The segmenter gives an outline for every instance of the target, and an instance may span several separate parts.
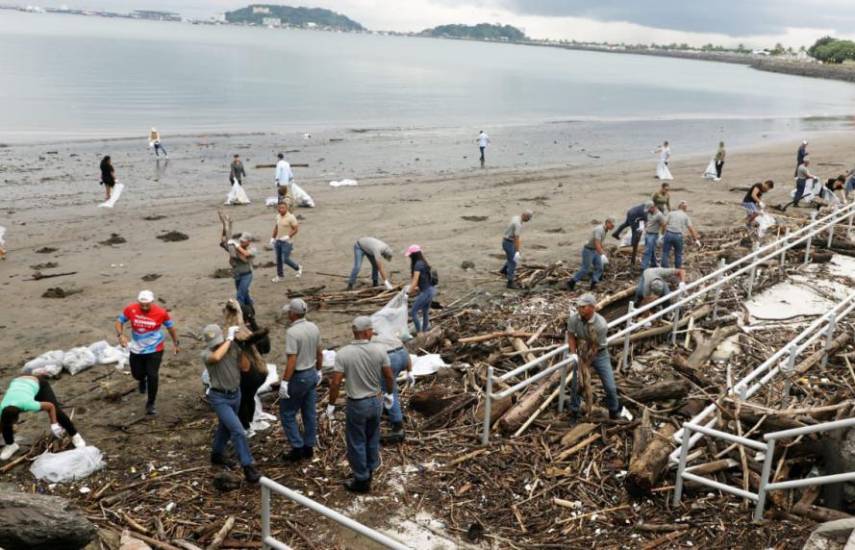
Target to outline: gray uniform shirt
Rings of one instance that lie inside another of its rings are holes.
[[[590,321],[586,322],[582,319],[578,312],[574,311],[569,316],[567,322],[567,331],[575,336],[577,340],[586,340],[591,342],[591,349],[602,350],[607,348],[606,342],[608,329],[606,320],[599,314],[594,314]]]
[[[286,333],[286,345],[285,349],[286,355],[296,355],[296,371],[301,371],[317,367],[316,363],[317,351],[320,345],[320,332],[318,328],[315,324],[304,319],[298,319],[292,323]]]
[[[642,277],[642,295],[647,297],[650,293],[650,285],[656,280],[661,280],[667,284],[669,279],[675,279],[678,269],[674,268],[649,268],[644,270]]]
[[[509,225],[505,231],[504,236],[505,239],[512,240],[519,236],[521,232],[522,226],[522,221],[520,216],[513,216],[511,220]]]
[[[678,209],[670,212],[668,214],[666,222],[666,231],[681,234],[685,233],[690,227],[693,227],[689,216],[683,211]]]
[[[206,350],[202,352],[202,360],[209,374],[210,384],[212,389],[228,391],[233,391],[239,388],[240,384],[240,372],[239,365],[240,349],[233,343],[220,361],[214,364],[209,364],[208,361],[214,350]]]
[[[604,225],[597,225],[593,230],[590,238],[584,247],[591,249],[595,249],[595,241],[599,241],[602,245],[605,239],[606,231]]]
[[[383,345],[363,340],[357,340],[341,349],[336,355],[334,367],[334,372],[343,373],[345,378],[345,389],[348,399],[363,399],[385,393],[387,389],[383,381],[382,368],[390,366],[390,360]]]
[[[661,228],[665,226],[666,219],[665,215],[660,211],[657,210],[654,214],[648,216],[648,219],[646,223],[645,230],[647,234],[655,234],[660,232]]]
[[[801,164],[797,169],[797,176],[796,174],[797,179],[804,180],[808,178],[809,176],[809,172],[807,167],[803,164]]]
[[[376,259],[380,258],[385,251],[388,255],[392,254],[391,248],[384,242],[372,237],[363,237],[357,240],[357,245],[366,253],[372,256]]]
[[[238,253],[236,249],[238,247],[234,244],[228,244],[228,250],[230,258],[230,264],[232,267],[233,275],[239,275],[252,272],[252,256],[244,260]],[[254,251],[252,247],[250,247],[249,252],[254,255]]]

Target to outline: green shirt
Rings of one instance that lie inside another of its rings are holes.
[[[34,399],[39,390],[39,383],[31,378],[16,378],[11,381],[7,390],[0,404],[0,411],[9,406],[16,407],[22,411],[33,412],[37,412],[41,410],[41,404]]]

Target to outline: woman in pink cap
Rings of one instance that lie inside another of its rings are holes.
[[[410,257],[412,279],[409,287],[405,290],[412,295],[418,292],[413,303],[411,314],[415,329],[415,333],[426,332],[430,329],[429,316],[429,311],[432,301],[436,294],[436,286],[437,282],[435,274],[425,259],[420,246],[414,244],[407,249],[405,256]]]

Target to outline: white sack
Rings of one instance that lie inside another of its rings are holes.
[[[103,454],[97,447],[87,446],[58,453],[44,453],[35,460],[31,466],[30,471],[38,480],[45,480],[52,483],[61,483],[83,479],[98,470],[104,467]]]
[[[63,366],[72,376],[95,365],[97,360],[95,355],[88,347],[77,347],[67,351],[64,356],[63,361]]]
[[[110,199],[98,205],[99,208],[113,208],[115,204],[119,199],[124,189],[124,185],[118,182],[114,187],[111,193]]]
[[[344,179],[337,181],[330,181],[330,186],[334,187],[353,186],[358,186],[358,181],[351,179]]]
[[[417,377],[435,374],[440,368],[445,368],[449,366],[442,360],[441,355],[435,354],[427,354],[429,355],[420,356],[410,355],[413,367],[412,370],[413,374]]]
[[[61,372],[63,360],[65,353],[61,350],[55,350],[44,353],[38,357],[26,363],[22,369],[22,374],[32,375],[43,374],[53,377],[57,376]]]
[[[713,158],[707,166],[703,175],[703,178],[707,180],[717,180],[718,178],[717,172],[715,164],[715,160]]]
[[[374,332],[380,339],[392,337],[405,341],[410,339],[408,327],[408,303],[407,296],[403,291],[399,291],[382,309],[371,316]]]
[[[309,194],[298,185],[294,182],[291,182],[291,192],[297,206],[309,208],[314,208],[315,204],[313,200]]]
[[[234,180],[233,181],[232,187],[226,198],[225,205],[241,205],[248,204],[251,202],[241,184]]]

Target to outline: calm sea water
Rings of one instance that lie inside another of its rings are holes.
[[[150,126],[158,126],[165,135],[226,131],[293,132],[337,128],[454,128],[577,123],[594,129],[593,123],[654,121],[660,136],[670,123],[688,122],[690,127],[729,123],[763,132],[785,127],[794,132],[823,125],[803,119],[828,116],[836,123],[855,112],[855,85],[759,72],[739,65],[468,42],[254,28],[217,27],[0,11],[0,140],[11,143],[144,135]]]

